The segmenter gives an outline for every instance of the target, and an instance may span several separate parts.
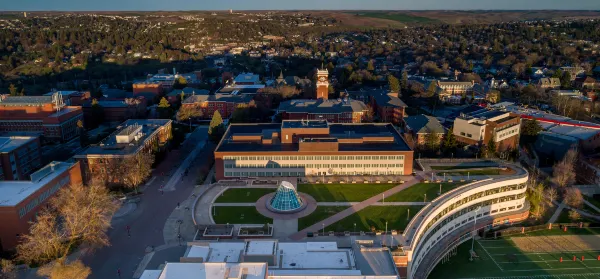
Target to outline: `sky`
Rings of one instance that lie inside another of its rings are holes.
[[[289,10],[297,9],[306,10],[497,10],[535,10],[546,9],[569,10],[600,10],[600,0],[104,0],[100,1],[96,0],[0,0],[0,11],[46,11],[50,10],[59,11],[142,11],[165,10]]]

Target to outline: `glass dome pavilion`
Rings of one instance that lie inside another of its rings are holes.
[[[302,208],[303,203],[298,194],[294,186],[290,183],[286,181],[282,181],[270,203],[271,207],[276,210],[284,212],[288,211],[292,211]]]

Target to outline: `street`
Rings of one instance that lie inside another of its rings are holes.
[[[168,217],[177,206],[179,202],[185,200],[191,193],[196,182],[195,166],[190,167],[190,175],[182,177],[184,179],[177,178],[178,182],[173,191],[159,191],[160,187],[165,185],[172,175],[181,175],[177,169],[193,151],[196,146],[205,143],[207,136],[207,126],[199,126],[178,150],[171,151],[165,159],[155,170],[135,211],[121,218],[113,220],[112,228],[108,232],[111,246],[102,248],[88,255],[83,258],[84,263],[92,268],[92,274],[90,278],[104,279],[111,278],[132,278],[134,272],[140,261],[144,257],[146,249],[150,247],[154,248],[164,245],[163,228]],[[201,157],[206,150],[199,152]],[[117,273],[120,269],[121,276]]]

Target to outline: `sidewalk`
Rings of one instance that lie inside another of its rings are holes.
[[[565,204],[561,202],[559,206],[557,208],[552,216],[549,220],[548,223],[555,223],[555,222],[558,218],[560,215],[562,211],[565,207]]]
[[[324,226],[326,227],[367,207],[374,204],[382,199],[382,194],[387,196],[391,196],[418,183],[419,183],[420,177],[412,177],[412,180],[409,180],[403,184],[394,187],[382,193],[380,193],[366,200],[352,206],[338,213],[323,220],[318,223],[308,227],[297,233],[290,236],[290,240],[291,239],[298,241],[306,237],[307,232],[314,232],[320,230]]]

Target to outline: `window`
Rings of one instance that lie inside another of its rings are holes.
[[[460,136],[465,136],[465,133],[463,132],[459,133],[462,135]]]

